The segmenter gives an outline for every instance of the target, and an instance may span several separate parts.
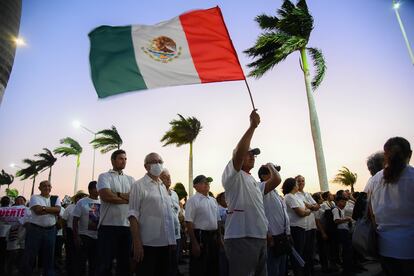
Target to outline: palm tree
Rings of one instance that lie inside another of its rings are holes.
[[[36,177],[38,174],[39,173],[37,160],[28,159],[24,159],[22,162],[28,165],[26,166],[28,167],[19,170],[16,172],[16,176],[19,177],[21,177],[21,180],[26,180],[24,179],[32,178],[33,180],[31,192],[31,197],[34,193],[34,189]]]
[[[123,142],[115,126],[113,126],[109,129],[105,129],[100,131],[95,134],[95,138],[90,142],[93,146],[96,149],[101,148],[100,152],[103,154],[115,149],[120,149],[120,148],[123,143]]]
[[[193,187],[192,183],[193,179],[193,143],[198,135],[202,127],[200,121],[193,117],[184,118],[181,114],[177,115],[181,118],[177,120],[172,120],[169,124],[171,125],[171,129],[166,132],[160,141],[165,143],[163,146],[174,144],[178,147],[185,144],[190,144],[189,163],[189,196],[193,195]]]
[[[357,174],[350,171],[347,167],[343,166],[342,169],[339,170],[335,177],[332,181],[334,183],[338,183],[347,186],[351,186],[351,192],[354,193],[354,185],[356,182],[357,178]]]
[[[14,180],[14,176],[5,172],[4,170],[1,170],[0,177],[0,186],[3,185],[7,185],[7,189],[9,188],[10,184],[12,184]]]
[[[173,189],[177,194],[180,202],[184,197],[185,201],[187,196],[188,195],[183,184],[181,183],[176,183]]]
[[[35,154],[36,157],[40,157],[41,159],[38,160],[38,167],[40,172],[42,172],[47,169],[49,168],[49,173],[48,178],[49,182],[51,181],[52,169],[52,167],[55,163],[57,159],[57,158],[54,157],[52,152],[47,148],[43,148],[44,152],[43,153]]]
[[[56,154],[61,154],[61,156],[68,156],[75,155],[77,156],[76,167],[76,172],[74,190],[74,195],[78,189],[78,180],[79,172],[80,160],[80,156],[82,152],[82,148],[79,143],[72,138],[68,137],[65,138],[61,139],[60,142],[61,144],[68,145],[66,146],[59,147],[54,150],[55,155]]]
[[[249,75],[254,77],[259,78],[266,72],[271,69],[282,61],[289,55],[294,52],[299,51],[301,58],[301,68],[303,72],[305,81],[311,127],[321,191],[329,190],[326,170],[318,119],[313,97],[312,92],[319,86],[323,79],[326,69],[325,61],[319,49],[306,47],[313,27],[313,18],[310,14],[305,0],[299,0],[295,6],[290,0],[285,0],[278,12],[278,16],[259,15],[255,19],[264,31],[258,38],[254,46],[244,51],[249,56],[256,59],[247,66],[253,68]],[[315,69],[315,76],[311,82],[307,53],[311,56]]]

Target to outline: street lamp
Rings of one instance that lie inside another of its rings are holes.
[[[94,135],[94,139],[96,139],[96,132],[93,131],[81,124],[79,121],[76,120],[72,123],[75,128],[81,128]],[[93,159],[92,176],[92,180],[94,180],[95,161],[96,150],[94,147]]]
[[[393,8],[395,12],[400,28],[404,39],[410,56],[412,64],[414,65],[414,55],[412,50],[408,39],[406,34],[405,29],[399,14],[400,2],[396,0],[393,0]]]
[[[12,168],[17,168],[21,170],[23,169],[22,167],[15,164],[16,163],[11,163],[10,166]],[[26,183],[24,180],[23,184],[23,188],[22,195],[26,194],[25,193],[25,183]]]

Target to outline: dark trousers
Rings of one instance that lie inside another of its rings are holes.
[[[79,256],[77,251],[76,253],[76,250],[74,242],[73,230],[71,228],[67,227],[65,229],[66,234],[65,241],[65,246],[66,258],[65,265],[67,273],[70,276],[77,276],[79,272],[78,270],[79,266]]]
[[[116,275],[126,276],[130,275],[130,267],[131,245],[131,236],[129,227],[119,226],[107,226],[101,225],[98,230],[98,252],[97,250],[98,257],[98,262],[96,276],[112,276],[112,264],[114,257],[116,260]]]
[[[85,235],[80,235],[81,242],[79,256],[79,271],[81,276],[85,275],[86,269],[86,263],[88,263],[88,275],[90,276],[94,276],[96,272],[97,254],[97,240]]]
[[[62,252],[64,241],[64,240],[63,236],[59,235],[60,236],[56,236],[55,245],[55,253],[54,251],[55,259],[55,267],[57,274],[61,274],[63,269],[63,263]]]
[[[189,270],[191,276],[212,276],[219,275],[219,252],[217,236],[217,231],[206,231],[195,229],[194,232],[196,238],[199,243],[201,251],[199,257],[194,257],[191,251],[190,254],[190,266]]]
[[[290,227],[291,231],[291,235],[294,243],[294,247],[295,249],[302,258],[304,258],[305,240],[305,229],[300,227],[294,226]],[[300,276],[304,275],[304,270],[295,259],[294,257],[290,257],[294,273],[295,276]]]
[[[329,265],[328,253],[329,247],[328,240],[324,240],[321,234],[318,230],[316,236],[318,250],[320,263],[322,268],[322,271],[324,271],[328,270],[330,266]]]
[[[138,264],[137,269],[137,275],[154,276],[168,276],[169,270],[169,258],[171,253],[170,246],[155,247],[147,246],[143,246],[144,252],[144,257],[141,263]]]
[[[7,242],[5,237],[0,237],[0,275],[4,275],[5,271],[5,266],[6,254]]]
[[[316,242],[316,229],[312,229],[310,230],[305,231],[305,237],[304,256],[305,264],[304,271],[305,269],[304,274],[308,276],[312,276],[315,274],[314,269],[315,248]]]
[[[42,260],[43,276],[55,276],[54,265],[54,254],[56,234],[56,230],[55,226],[48,228],[44,228],[37,226],[33,224],[29,224],[26,229],[25,246],[20,273],[20,275],[25,276],[32,275],[32,272],[34,265],[36,257],[40,251],[42,255]]]
[[[414,259],[397,259],[389,257],[380,256],[380,262],[382,267],[384,271],[387,276],[406,276],[413,275],[414,271]]]
[[[343,271],[348,272],[352,271],[353,267],[352,244],[352,239],[351,235],[349,231],[344,229],[338,229],[337,232],[338,242],[342,249]]]

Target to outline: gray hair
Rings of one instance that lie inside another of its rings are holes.
[[[377,172],[381,171],[384,167],[384,152],[382,151],[378,152],[377,152],[371,155],[367,158],[367,163],[368,171],[369,169],[371,175],[374,176]]]

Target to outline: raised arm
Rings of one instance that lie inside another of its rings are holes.
[[[279,173],[276,169],[274,165],[271,163],[266,164],[269,170],[271,175],[269,179],[265,182],[265,185],[264,194],[266,194],[275,189],[281,182],[281,178]]]
[[[260,122],[260,117],[256,111],[256,109],[251,112],[250,117],[250,125],[249,127],[242,137],[237,145],[235,150],[233,154],[233,165],[236,171],[240,171],[242,167],[243,163],[243,160],[250,146],[251,140],[255,130],[259,124]]]

